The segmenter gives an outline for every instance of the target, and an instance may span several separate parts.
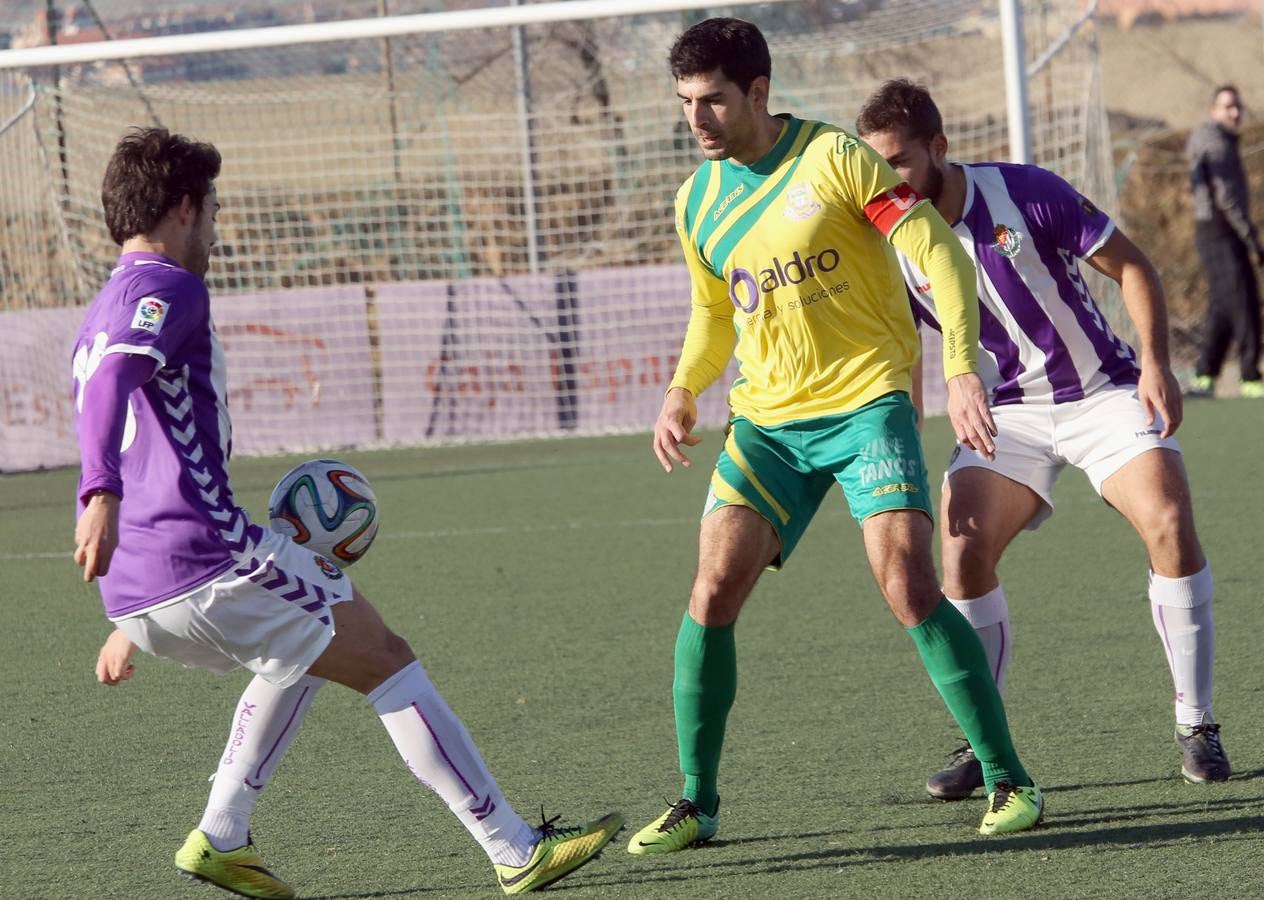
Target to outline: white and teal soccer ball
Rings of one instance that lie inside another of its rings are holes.
[[[376,496],[366,477],[353,467],[334,459],[315,459],[298,465],[283,476],[272,492],[268,512],[271,528],[343,567],[349,566],[366,554],[378,531],[379,519]]]

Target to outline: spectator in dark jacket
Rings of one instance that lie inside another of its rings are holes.
[[[1264,388],[1258,364],[1261,349],[1259,288],[1253,264],[1264,266],[1264,247],[1250,218],[1248,185],[1238,145],[1242,106],[1237,88],[1225,84],[1214,91],[1209,120],[1194,129],[1187,143],[1194,210],[1196,247],[1208,281],[1210,295],[1202,347],[1191,393],[1210,396],[1232,341],[1238,349],[1242,397],[1264,398]]]

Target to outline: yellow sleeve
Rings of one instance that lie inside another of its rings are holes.
[[[944,376],[946,380],[965,373],[976,372],[979,340],[979,315],[974,266],[954,232],[928,201],[916,205],[889,233],[888,241],[917,266],[929,279],[942,332]]]
[[[697,397],[723,373],[732,355],[736,340],[733,310],[726,283],[705,266],[684,227],[683,220],[682,198],[677,199],[677,230],[691,280],[691,311],[679,362],[668,390],[681,386]]]
[[[857,219],[869,219],[885,236],[894,220],[877,221],[874,216],[875,200],[903,184],[902,180],[886,161],[870,147],[849,133],[839,130],[834,135],[834,144],[828,156],[829,164],[821,169],[836,194],[835,201],[849,209]]]
[[[973,264],[954,233],[929,201],[913,191],[875,150],[846,132],[838,132],[832,158],[836,190],[894,246],[919,267],[929,277],[943,334],[943,361],[945,380],[977,369],[979,317]]]

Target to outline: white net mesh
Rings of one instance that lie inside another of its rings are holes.
[[[220,243],[209,277],[216,320],[229,355],[237,450],[247,452],[442,442],[648,429],[675,361],[688,312],[687,282],[672,226],[673,193],[699,160],[666,75],[665,53],[673,37],[704,14],[693,12],[530,26],[521,32],[524,61],[515,54],[515,28],[497,28],[76,66],[0,74],[0,159],[5,227],[0,247],[5,333],[32,336],[0,345],[5,427],[0,439],[0,470],[74,462],[64,367],[76,318],[63,308],[88,302],[116,259],[99,211],[99,181],[114,143],[128,125],[154,123],[215,143],[222,152]],[[1005,158],[1006,120],[997,4],[983,0],[811,0],[731,10],[762,25],[773,49],[773,108],[851,126],[862,101],[885,78],[906,74],[928,84],[942,108],[957,159]],[[1069,42],[1031,82],[1034,157],[1114,211],[1115,201],[1095,47],[1090,28]],[[1073,22],[1075,3],[1029,1],[1025,5],[1028,58],[1034,59]],[[704,423],[714,426],[725,414],[723,385],[703,396]],[[358,3],[344,14],[371,15],[373,3]],[[943,395],[929,379],[931,407]]]

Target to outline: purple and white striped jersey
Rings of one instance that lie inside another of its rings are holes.
[[[234,502],[227,469],[232,430],[226,406],[225,360],[211,321],[208,292],[203,280],[157,253],[124,253],[109,280],[90,305],[74,346],[73,366],[76,426],[81,446],[80,513],[85,493],[102,487],[121,495],[118,546],[107,574],[98,580],[108,618],[127,616],[179,596],[222,575],[263,533]],[[153,370],[142,367],[126,400],[126,418],[116,452],[107,419],[123,400],[102,402],[115,397],[105,379],[122,378],[130,371],[113,363],[151,358]]]
[[[963,165],[966,187],[963,216],[952,227],[976,265],[980,318],[980,372],[994,405],[1021,403],[1060,403],[1078,400],[1110,385],[1136,385],[1139,373],[1132,348],[1113,332],[1081,277],[1078,261],[1100,250],[1115,229],[1112,220],[1055,173],[1030,165],[984,163]],[[900,263],[917,318],[939,329],[929,280],[901,254]]]

